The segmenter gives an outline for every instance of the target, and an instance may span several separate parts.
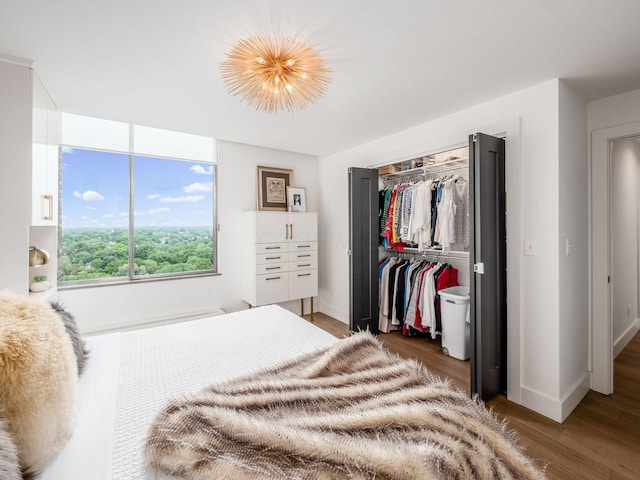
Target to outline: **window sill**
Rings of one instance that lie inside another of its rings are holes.
[[[105,279],[85,281],[67,282],[58,283],[57,288],[58,291],[105,287],[132,285],[147,283],[161,282],[200,278],[221,276],[220,272],[207,272],[205,273],[196,273],[181,275],[155,276],[151,278],[121,279]]]

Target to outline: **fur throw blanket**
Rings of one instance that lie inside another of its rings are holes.
[[[75,423],[75,412],[77,389],[77,365],[72,346],[62,321],[47,303],[21,297],[4,290],[0,295],[0,407],[3,411],[6,422],[6,429],[16,447],[22,470],[34,472],[41,468],[60,451],[72,433]]]
[[[363,332],[273,368],[208,388],[194,395],[172,401],[160,412],[150,426],[145,448],[147,464],[165,473],[192,480],[217,479],[446,479],[540,479],[545,477],[522,452],[513,438],[484,406],[432,375],[417,362],[401,359],[388,353],[372,335]]]

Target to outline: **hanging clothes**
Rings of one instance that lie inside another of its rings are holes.
[[[458,250],[468,251],[470,242],[470,221],[469,210],[470,206],[469,201],[469,182],[461,176],[458,176],[455,181],[454,193],[455,215],[455,239]]]
[[[379,193],[380,244],[385,247],[401,251],[406,247],[416,248],[420,250],[433,249],[450,250],[454,245],[462,250],[468,250],[469,227],[468,222],[469,202],[468,183],[461,175],[443,177],[410,183],[403,183],[385,188]],[[461,247],[462,242],[465,246]]]

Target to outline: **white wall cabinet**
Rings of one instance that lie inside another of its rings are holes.
[[[58,212],[58,150],[61,134],[61,117],[51,97],[38,77],[32,73],[32,150],[31,173],[32,182],[31,197],[31,226],[57,226]]]
[[[3,228],[12,234],[0,239],[0,290],[7,288],[21,295],[27,295],[33,275],[46,275],[54,289],[57,267],[57,227],[57,155],[60,131],[60,117],[52,100],[28,61],[4,60],[0,58],[0,146],[0,203],[4,206],[1,215]],[[27,252],[31,245],[47,250],[51,255],[49,263],[41,267],[29,267]],[[50,204],[40,201],[46,193],[53,195]],[[40,219],[42,212],[53,220]]]
[[[318,290],[317,261],[317,213],[263,212],[245,212],[245,229],[243,233],[247,239],[247,253],[245,265],[243,299],[252,306],[264,305],[317,296]]]

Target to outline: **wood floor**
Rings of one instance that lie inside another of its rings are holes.
[[[486,404],[491,407],[500,419],[506,420],[510,429],[518,433],[521,442],[529,456],[541,466],[546,465],[546,473],[549,479],[576,480],[591,479],[640,480],[640,334],[638,334],[615,360],[614,395],[606,396],[590,391],[565,422],[560,424],[507,400],[501,395]],[[469,388],[469,363],[442,355],[439,342],[416,337],[404,337],[397,332],[387,334],[380,334],[379,338],[388,349],[406,358],[414,358],[422,362],[433,372],[443,377],[449,377],[468,392]],[[348,335],[348,326],[324,314],[317,314],[304,316],[321,328],[340,338]]]

